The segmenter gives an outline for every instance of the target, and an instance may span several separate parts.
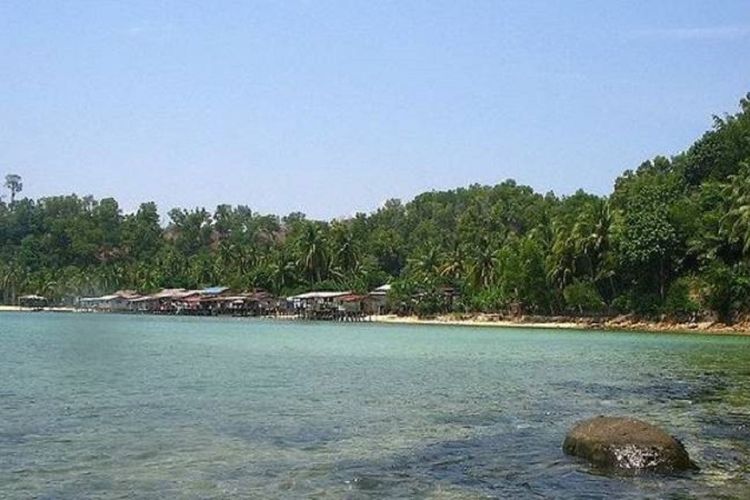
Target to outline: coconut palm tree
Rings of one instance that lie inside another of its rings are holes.
[[[612,223],[612,216],[608,201],[604,199],[599,199],[588,206],[586,211],[579,215],[571,234],[573,246],[580,257],[585,260],[591,280],[596,281],[599,277],[602,265],[605,261],[606,255],[610,248],[610,234]]]
[[[0,268],[0,287],[3,292],[3,302],[8,303],[15,304],[19,293],[25,286],[28,280],[28,277],[21,267],[15,262],[11,262]]]
[[[310,283],[319,282],[325,278],[328,272],[330,261],[325,236],[319,225],[313,222],[306,222],[303,227],[302,231],[297,244],[298,257],[297,264],[306,275]]]
[[[496,251],[487,239],[483,239],[480,245],[479,245],[472,250],[472,254],[470,260],[468,278],[469,276],[469,283],[476,289],[488,288],[492,286],[496,283],[497,271],[499,265],[497,249]]]
[[[460,243],[456,240],[451,249],[443,257],[439,272],[440,276],[452,279],[453,280],[458,280],[463,277],[465,268],[465,257],[463,249]]]
[[[342,272],[348,272],[355,269],[359,263],[360,257],[360,253],[356,239],[352,231],[344,224],[336,221],[331,228],[331,253],[333,256],[333,265]]]
[[[434,245],[425,248],[415,257],[406,260],[410,274],[422,278],[428,277],[433,278],[441,275],[441,264],[443,260],[440,250]]]
[[[559,290],[564,289],[568,284],[572,282],[576,272],[576,259],[577,255],[576,250],[575,238],[571,236],[567,228],[563,225],[559,225],[554,229],[555,237],[548,258],[548,278],[555,286]]]
[[[279,294],[283,292],[291,286],[297,281],[296,276],[297,268],[294,261],[288,258],[282,252],[276,252],[260,263],[261,273],[265,275],[270,289],[275,293]]]
[[[742,248],[743,254],[746,255],[750,253],[750,164],[744,163],[738,173],[729,177],[729,182],[724,189],[724,194],[728,200],[728,208],[726,214],[721,221],[721,232],[726,235],[730,241],[739,243]]]

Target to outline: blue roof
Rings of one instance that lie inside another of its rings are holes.
[[[222,293],[227,290],[229,289],[229,287],[219,286],[214,286],[216,287],[211,287],[203,289],[202,292],[204,294],[214,295]]]

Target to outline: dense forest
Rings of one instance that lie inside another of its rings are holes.
[[[46,197],[36,201],[18,196],[24,186],[19,175],[6,175],[7,195],[0,202],[0,299],[13,304],[21,293],[39,293],[60,302],[121,289],[150,291],[165,287],[196,287],[221,283],[239,290],[261,288],[280,295],[308,289],[348,289],[364,291],[390,281],[392,303],[406,311],[427,314],[446,310],[498,312],[506,314],[608,314],[632,312],[644,316],[666,315],[677,318],[715,316],[729,323],[750,310],[750,93],[738,113],[714,118],[714,126],[683,153],[670,158],[658,157],[620,175],[610,196],[602,197],[579,191],[569,196],[542,194],[509,180],[495,186],[474,185],[456,190],[425,192],[407,203],[392,199],[374,213],[328,222],[311,220],[299,212],[282,217],[259,214],[244,206],[219,205],[212,213],[204,209],[173,209],[162,222],[155,203],[143,203],[135,213],[124,215],[116,200],[71,195]],[[444,290],[447,286],[461,293],[449,306]]]

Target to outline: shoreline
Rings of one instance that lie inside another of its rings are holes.
[[[77,312],[78,309],[71,307],[49,307],[37,308],[21,306],[5,305],[0,305],[0,312]]]
[[[513,328],[556,329],[564,330],[569,329],[611,331],[623,331],[653,333],[666,333],[750,336],[750,325],[743,323],[734,325],[712,322],[687,323],[664,321],[651,321],[624,316],[619,316],[605,319],[554,317],[534,317],[530,318],[522,317],[515,319],[498,319],[494,315],[474,314],[465,315],[442,315],[431,318],[420,318],[416,316],[376,315],[368,317],[370,321],[387,324],[400,324]]]
[[[667,321],[652,321],[626,316],[618,316],[604,319],[585,317],[580,318],[544,316],[522,317],[510,319],[501,319],[496,315],[475,313],[473,314],[453,314],[441,315],[429,318],[422,318],[415,316],[399,316],[394,314],[365,316],[367,322],[386,324],[483,327],[506,328],[522,328],[560,330],[577,329],[581,330],[622,331],[654,333],[666,333],[750,336],[750,324],[745,322],[731,325],[715,322],[697,322],[691,323]],[[73,307],[53,307],[35,308],[19,306],[0,305],[0,312],[40,312],[73,313],[82,311]],[[297,318],[287,316],[267,316],[271,319],[288,320]]]

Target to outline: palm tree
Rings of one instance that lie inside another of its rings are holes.
[[[442,258],[440,250],[435,246],[430,246],[421,251],[421,252],[417,257],[408,259],[408,263],[410,272],[417,276],[430,278],[440,276],[441,272],[441,266]]]
[[[488,243],[487,239],[483,239],[481,244],[477,247],[473,249],[473,253],[469,267],[469,281],[475,289],[487,288],[495,284],[497,275],[498,262],[498,252]]]
[[[0,269],[0,288],[2,288],[4,302],[8,303],[15,304],[18,294],[25,286],[27,282],[27,277],[22,268],[16,262],[10,262],[10,263],[1,268]]]
[[[209,253],[202,252],[189,258],[188,263],[191,286],[208,286],[217,284],[218,270],[215,261]]]
[[[355,237],[351,231],[345,230],[334,238],[334,246],[333,251],[334,257],[334,261],[337,267],[344,271],[350,271],[356,268],[359,263],[359,251]]]
[[[738,242],[742,247],[743,254],[747,255],[750,251],[750,164],[744,163],[738,173],[729,177],[729,181],[724,190],[724,194],[729,201],[729,206],[726,215],[722,218],[721,225],[721,231],[733,242]]]
[[[329,257],[325,237],[318,224],[311,222],[307,222],[304,226],[298,242],[298,251],[300,256],[297,263],[309,279],[310,283],[319,282],[327,275],[329,263]]]
[[[283,254],[279,252],[266,260],[263,266],[265,269],[270,287],[273,292],[277,294],[281,293],[295,282],[296,269],[295,262],[289,259]]]
[[[80,296],[88,296],[93,295],[97,292],[92,273],[85,269],[71,268],[73,269],[66,281],[68,289],[74,294]]]
[[[576,246],[575,239],[563,225],[559,225],[554,230],[555,236],[548,259],[548,279],[555,285],[558,290],[564,289],[568,284],[572,282],[576,272]]]
[[[463,248],[458,242],[454,242],[452,249],[444,255],[439,272],[440,276],[450,278],[454,280],[458,280],[462,278],[464,273],[465,263]]]
[[[218,254],[216,260],[216,274],[226,283],[239,282],[247,278],[256,263],[255,249],[249,244],[242,244],[225,240],[219,244]]]
[[[603,263],[609,250],[610,234],[612,223],[612,216],[608,201],[604,199],[598,199],[581,214],[575,224],[572,231],[573,245],[578,255],[583,257],[586,261],[591,280],[596,281],[599,277]]]
[[[62,293],[62,287],[59,282],[54,280],[44,279],[41,284],[35,292],[53,302],[57,302],[61,297]]]
[[[132,285],[137,289],[141,291],[149,291],[157,289],[159,286],[159,276],[158,269],[149,263],[140,261],[133,270],[133,278],[131,278],[130,283]]]
[[[97,269],[98,285],[101,292],[110,292],[119,289],[124,281],[124,270],[119,263],[113,263],[108,265],[100,266]]]

